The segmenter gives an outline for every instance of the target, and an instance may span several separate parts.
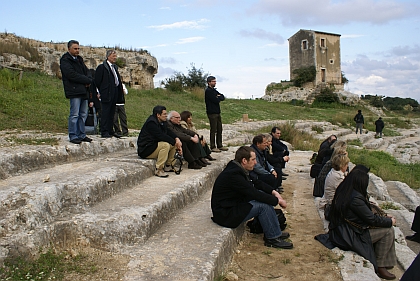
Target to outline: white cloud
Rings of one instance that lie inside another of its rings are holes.
[[[263,29],[258,28],[251,31],[249,30],[242,30],[240,31],[240,35],[244,37],[250,37],[267,40],[272,41],[278,44],[283,44],[285,40],[284,39],[281,35],[263,30]]]
[[[171,10],[171,8],[169,7],[162,7],[158,9],[162,10]]]
[[[208,26],[203,25],[208,22],[210,21],[206,19],[199,19],[201,20],[193,21],[183,21],[177,22],[170,24],[156,25],[148,26],[148,28],[159,30],[159,31],[169,29],[204,29]]]
[[[367,85],[372,86],[380,84],[385,82],[387,80],[382,77],[375,75],[374,76],[373,74],[368,77],[367,78],[363,77],[358,78],[355,82],[358,84],[363,85]]]
[[[205,39],[205,37],[191,37],[187,38],[182,38],[177,41],[176,44],[181,44],[194,43]]]
[[[354,22],[362,22],[376,24],[384,24],[394,20],[406,19],[419,14],[420,8],[416,1],[407,1],[403,2],[394,0],[383,1],[371,0],[343,0],[339,1],[327,0],[320,0],[316,1],[310,0],[297,0],[293,1],[285,0],[259,0],[248,11],[249,14],[261,14],[277,16],[283,24],[289,26],[304,25],[315,25],[346,24]]]

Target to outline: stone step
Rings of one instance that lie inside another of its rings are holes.
[[[210,206],[211,191],[208,191],[200,200],[184,209],[165,224],[142,245],[122,246],[120,252],[132,256],[123,280],[128,281],[150,281],[154,280],[167,281],[181,280],[186,281],[200,280],[213,281],[222,274],[229,264],[234,251],[240,240],[245,230],[244,224],[235,229],[220,227],[211,220],[212,212]]]
[[[154,161],[140,159],[129,150],[127,155],[113,155],[59,165],[53,167],[0,181],[0,199],[2,203],[0,207],[0,242],[2,247],[0,257],[7,256],[7,245],[17,245],[27,252],[37,251],[36,248],[43,247],[50,243],[55,231],[51,226],[58,220],[62,221],[71,214],[78,214],[99,203],[131,187],[152,176],[154,172]]]
[[[215,180],[224,167],[233,157],[232,151],[217,154],[217,161],[212,161],[211,165],[199,170],[184,169],[180,175],[171,174],[168,178],[151,177],[125,190],[114,196],[87,209],[82,213],[68,217],[53,227],[60,230],[54,240],[57,243],[62,243],[65,234],[67,241],[88,243],[94,247],[106,248],[112,251],[119,249],[122,244],[127,245],[140,244],[147,240],[153,233],[173,217],[177,212],[199,199],[201,195],[211,189]]]
[[[68,142],[67,136],[59,138],[59,145],[55,146],[43,145],[37,145],[18,147],[9,147],[1,148],[0,167],[0,180],[14,176],[28,173],[32,171],[44,169],[63,163],[77,161],[109,153],[113,153],[135,147],[137,138],[133,137],[117,139],[116,138],[104,139],[97,136],[91,136],[94,140],[90,143],[83,143],[76,145]]]

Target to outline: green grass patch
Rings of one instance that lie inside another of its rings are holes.
[[[373,151],[365,149],[355,149],[348,146],[349,157],[352,163],[357,164],[361,164],[370,167],[370,171],[385,181],[390,181],[390,180],[403,182],[410,186],[411,188],[416,189],[420,188],[420,164],[403,164],[397,161],[394,157],[389,154],[385,152],[379,151]]]
[[[392,202],[385,202],[381,204],[380,205],[381,209],[386,210],[392,209],[393,210],[399,210],[401,209]]]
[[[65,273],[74,272],[87,274],[97,272],[97,265],[87,261],[87,256],[82,254],[74,257],[70,257],[64,253],[55,254],[51,249],[44,253],[40,254],[39,258],[33,261],[22,258],[24,257],[12,258],[5,259],[4,265],[0,267],[0,280],[9,280],[13,281],[22,280],[60,280],[64,278]]]
[[[59,139],[55,138],[20,138],[16,137],[12,136],[14,137],[6,137],[5,139],[13,145],[58,145],[59,141]]]

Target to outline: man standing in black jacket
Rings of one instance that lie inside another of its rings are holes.
[[[291,236],[286,232],[282,232],[273,206],[280,204],[284,209],[287,205],[286,202],[279,193],[267,185],[258,180],[252,181],[249,176],[249,171],[253,170],[256,160],[256,155],[253,149],[249,147],[242,146],[236,152],[234,160],[230,161],[226,167],[218,177],[214,183],[211,200],[211,206],[213,214],[212,220],[223,227],[236,228],[242,223],[255,217],[259,218],[264,234],[265,246],[270,247],[289,249],[293,248],[293,244],[284,240]]]
[[[156,168],[155,175],[159,177],[168,177],[168,175],[165,171],[165,162],[169,172],[170,165],[174,159],[175,151],[178,150],[181,155],[182,153],[182,144],[180,140],[172,131],[167,128],[167,114],[166,107],[157,105],[153,108],[153,112],[144,123],[137,140],[138,154],[141,158],[152,159],[156,159]]]
[[[66,98],[70,100],[70,112],[68,120],[68,131],[70,143],[79,144],[82,142],[90,142],[93,140],[86,136],[85,129],[85,122],[87,117],[88,107],[88,103],[89,87],[93,80],[88,75],[88,70],[81,56],[79,56],[79,42],[75,40],[70,40],[68,43],[68,52],[63,55],[60,60],[60,68],[62,75],[62,79]]]
[[[218,92],[215,87],[216,85],[216,78],[213,76],[209,76],[207,79],[208,86],[205,91],[205,95],[206,111],[210,124],[210,147],[213,152],[217,152],[226,151],[229,149],[222,146],[222,124],[220,106],[221,101],[225,100],[224,95]]]
[[[106,138],[110,138],[114,136],[120,139],[121,135],[114,132],[113,127],[115,110],[117,101],[123,100],[123,92],[122,81],[116,65],[117,55],[115,50],[108,50],[106,53],[106,58],[102,64],[97,67],[95,75],[95,82],[97,89],[98,87],[101,103],[101,123],[100,125],[101,137]]]

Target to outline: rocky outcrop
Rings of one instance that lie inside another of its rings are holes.
[[[25,55],[13,51],[5,52],[5,47],[0,53],[0,65],[25,69],[40,70],[50,75],[54,75],[61,78],[59,66],[59,61],[61,57],[67,50],[67,43],[59,43],[45,42],[19,37],[10,33],[0,33],[0,46],[13,46],[13,50],[22,49],[24,44],[28,48],[33,48],[37,53],[40,59],[34,59],[28,51]],[[120,67],[119,70],[124,82],[134,88],[141,89],[150,89],[154,88],[153,79],[158,70],[158,63],[155,57],[151,56],[146,50],[134,51],[117,50],[118,57],[126,66]],[[83,57],[88,68],[95,69],[105,58],[105,53],[108,48],[102,47],[81,46],[81,56]]]
[[[307,83],[302,87],[298,87],[290,86],[290,81],[285,83],[279,83],[281,84],[273,83],[269,84],[266,89],[265,95],[261,98],[268,101],[289,102],[295,100],[302,100],[306,103],[311,104],[314,100],[316,95],[319,94],[320,88],[318,87],[314,87],[312,83]],[[335,85],[336,90],[340,103],[350,105],[357,105],[360,100],[359,96],[348,91],[344,90],[342,85]],[[284,86],[280,85],[284,84]]]

